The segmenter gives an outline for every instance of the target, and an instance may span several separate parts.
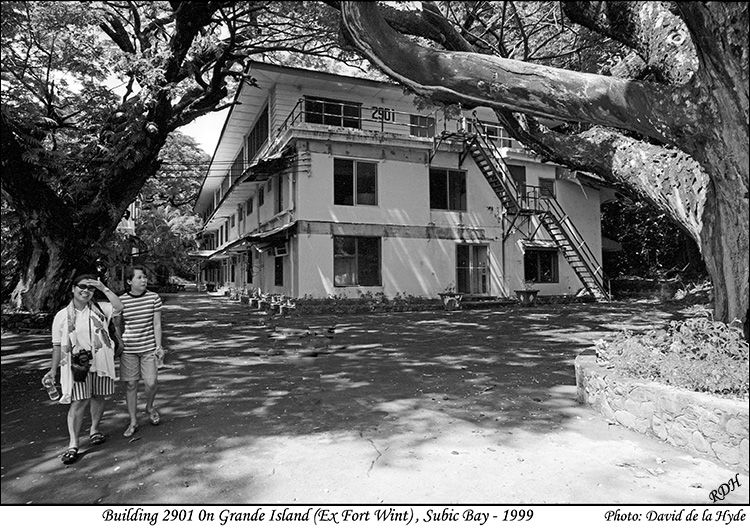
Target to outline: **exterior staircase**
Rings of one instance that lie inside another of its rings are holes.
[[[483,131],[474,135],[469,141],[468,150],[495,193],[500,199],[506,211],[510,214],[515,215],[519,213],[521,208],[519,201],[520,195],[514,181],[502,159],[502,155],[493,142],[488,139],[480,122],[477,119],[476,124]]]
[[[473,125],[475,132],[468,145],[468,151],[494,191],[501,201],[508,215],[533,216],[537,217],[554,241],[585,287],[599,301],[610,301],[607,285],[607,281],[600,263],[572,221],[555,198],[551,196],[542,196],[539,189],[522,195],[518,190],[500,151],[488,137],[483,123],[475,117]]]

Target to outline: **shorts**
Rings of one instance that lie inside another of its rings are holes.
[[[79,382],[74,382],[71,397],[71,401],[89,400],[92,396],[108,396],[113,394],[115,390],[114,379],[104,376],[100,376],[94,372],[89,372],[85,381]]]
[[[156,380],[157,376],[156,355],[154,350],[147,353],[123,353],[120,357],[120,379],[124,381],[137,381],[141,379],[152,381]]]

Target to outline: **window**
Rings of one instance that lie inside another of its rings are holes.
[[[276,194],[275,213],[278,213],[282,211],[284,206],[283,195],[282,176],[278,176],[278,185],[276,185]]]
[[[540,196],[544,198],[553,198],[556,196],[555,191],[555,180],[548,178],[539,178]]]
[[[342,101],[330,99],[305,96],[304,104],[305,120],[308,123],[314,123],[335,126],[354,128],[361,129],[361,103]]]
[[[268,139],[269,133],[269,118],[268,107],[266,107],[259,116],[253,128],[246,139],[247,157],[248,164],[252,160]]]
[[[507,164],[507,166],[515,183],[519,196],[525,196],[526,192],[526,167],[524,166],[515,165]]]
[[[559,282],[558,256],[558,250],[536,249],[530,249],[526,248],[524,259],[524,280],[537,283],[555,283]]]
[[[260,187],[258,191],[258,203],[259,209],[264,203],[264,188],[262,187]]]
[[[522,149],[523,147],[518,141],[509,136],[506,130],[498,124],[485,124],[484,129],[489,139],[495,143],[498,147],[505,148],[509,148]]]
[[[435,137],[435,119],[429,116],[411,115],[410,118],[410,135],[418,137]]]
[[[230,218],[230,226],[231,228],[235,227],[235,215],[232,215]]]
[[[334,286],[381,286],[380,237],[363,237],[335,236],[334,241]]]
[[[244,170],[244,149],[240,149],[239,153],[232,164],[230,170],[228,184],[230,186],[236,182],[241,176]]]
[[[247,213],[248,215],[252,213],[253,211],[253,199],[252,197],[248,199],[246,203]]]
[[[243,221],[244,217],[244,205],[240,205],[238,208],[238,221],[241,222]]]
[[[274,282],[275,286],[283,286],[284,280],[283,282],[284,272],[284,257],[275,257],[274,268]]]
[[[378,205],[377,175],[377,163],[340,159],[334,159],[334,204],[341,205]]]
[[[466,211],[467,207],[466,186],[466,173],[463,171],[431,168],[429,173],[430,179],[430,209],[436,209],[462,211]]]

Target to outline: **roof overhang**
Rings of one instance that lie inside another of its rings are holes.
[[[525,248],[540,249],[558,249],[558,246],[556,242],[552,240],[532,239],[533,240],[526,239],[520,241],[521,245]]]
[[[245,137],[251,129],[260,113],[268,103],[271,94],[277,85],[300,86],[304,78],[304,88],[332,94],[345,98],[350,94],[366,90],[368,99],[376,100],[388,94],[410,99],[414,96],[404,94],[401,88],[389,81],[383,81],[290,67],[253,62],[249,66],[246,73],[255,79],[254,84],[246,82],[241,83],[236,92],[232,106],[227,114],[217,145],[194,207],[194,211],[199,213],[209,207],[216,191],[226,176],[229,168],[243,146]],[[282,120],[287,116],[281,116]]]
[[[292,221],[283,225],[262,231],[255,232],[235,240],[226,243],[216,249],[193,251],[188,254],[190,257],[207,260],[217,260],[229,258],[236,254],[246,252],[252,248],[264,243],[272,244],[280,239],[285,239],[296,227],[296,221]]]

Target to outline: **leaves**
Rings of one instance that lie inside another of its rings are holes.
[[[746,397],[750,388],[749,358],[750,352],[748,342],[744,340],[741,330],[736,326],[714,321],[705,317],[698,317],[680,321],[672,321],[666,329],[657,329],[638,335],[625,330],[609,340],[600,340],[595,344],[599,361],[627,376],[652,380],[691,390]]]
[[[300,54],[326,59],[354,56],[339,49],[336,11],[324,4],[301,2],[2,2],[2,66],[3,166],[13,176],[2,180],[4,198],[24,228],[19,234],[30,250],[17,258],[17,267],[3,277],[18,279],[24,287],[22,301],[28,309],[52,309],[62,304],[60,281],[73,276],[76,269],[87,267],[103,253],[129,260],[122,247],[128,244],[113,233],[125,209],[142,193],[147,210],[142,226],[153,225],[154,234],[144,234],[140,247],[160,243],[149,250],[152,257],[164,249],[169,266],[184,267],[176,252],[191,248],[196,222],[188,216],[180,220],[173,217],[176,208],[188,208],[198,188],[206,160],[195,148],[178,139],[179,156],[171,151],[169,136],[178,128],[224,104],[231,104],[228,87],[242,78],[250,60],[271,59],[280,62]],[[56,255],[53,267],[46,259],[40,267],[32,264],[31,255]]]

